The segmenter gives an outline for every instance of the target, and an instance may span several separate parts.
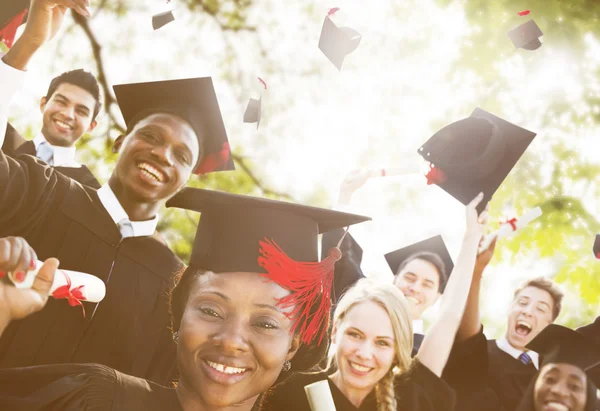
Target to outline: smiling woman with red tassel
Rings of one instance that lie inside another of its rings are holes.
[[[176,388],[167,388],[124,374],[105,366],[93,364],[66,364],[0,370],[0,409],[38,410],[149,411],[169,410],[204,411],[230,410],[249,411],[257,407],[259,397],[272,385],[298,371],[307,371],[323,359],[328,347],[328,334],[334,265],[342,257],[339,248],[334,247],[320,263],[318,256],[318,235],[323,232],[368,220],[367,217],[281,202],[204,190],[186,188],[169,202],[167,206],[202,212],[189,265],[179,277],[171,295],[173,339],[177,349],[177,365],[180,377]]]

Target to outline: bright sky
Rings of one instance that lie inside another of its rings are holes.
[[[190,15],[183,5],[156,0],[120,18],[103,12],[92,21],[92,27],[103,47],[108,79],[112,84],[213,75],[231,144],[252,159],[266,184],[308,202],[317,190],[324,190],[332,206],[343,177],[355,167],[390,167],[418,157],[415,150],[441,126],[467,116],[481,102],[486,87],[475,74],[457,73],[452,81],[447,80],[451,65],[459,56],[459,47],[471,29],[459,5],[443,10],[432,0],[379,0],[367,4],[358,0],[345,0],[340,2],[261,0],[250,12],[249,25],[258,27],[257,33],[221,33],[211,18],[197,13]],[[354,211],[372,216],[374,221],[352,229],[365,250],[364,269],[369,275],[392,278],[382,254],[436,234],[442,234],[456,258],[464,228],[464,207],[437,187],[426,185],[423,176],[375,178],[354,195]],[[549,97],[560,97],[584,110],[592,109],[581,104],[583,84],[594,87],[600,97],[598,79],[590,75],[600,62],[600,43],[589,37],[589,58],[586,64],[570,60],[568,51],[556,50],[544,43],[531,67],[519,52],[504,60],[500,70],[515,87],[500,94],[506,119],[539,133],[530,150],[548,150],[544,132],[555,126],[540,123]],[[88,41],[77,27],[65,27],[70,32],[38,54],[29,69],[28,84],[15,101],[11,115],[17,128],[42,122],[39,115],[33,108],[55,74],[82,66],[96,72]],[[501,328],[511,289],[532,273],[532,261],[515,266],[495,266],[489,271],[483,299],[486,316],[494,321],[488,331],[492,336]],[[323,56],[317,45],[323,19],[330,7],[341,7],[334,17],[336,24],[352,27],[363,35],[359,48],[346,59],[341,73]],[[583,158],[600,162],[599,130],[590,126],[563,136]],[[247,100],[262,92],[256,77],[264,78],[269,88],[263,95],[263,116],[260,128],[241,122]],[[156,32],[151,29],[151,14],[175,7],[176,20]],[[535,274],[552,274],[552,264],[536,260]],[[585,199],[589,211],[600,210],[598,199]],[[100,126],[94,134],[99,137],[93,144],[102,144],[106,129]],[[556,113],[555,121],[559,125],[570,120]]]

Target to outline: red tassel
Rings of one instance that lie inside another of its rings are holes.
[[[517,13],[519,14],[517,15],[521,16],[525,16],[529,14],[530,14],[530,10],[525,10]]]
[[[600,253],[599,251],[596,255],[596,258],[599,259],[600,259]]]
[[[204,157],[198,166],[194,171],[194,175],[195,174],[203,175],[217,170],[225,166],[230,158],[231,152],[228,142],[224,142],[221,150],[217,153],[213,153],[208,155]]]
[[[327,328],[324,323],[328,324],[330,315],[331,303],[330,299],[333,281],[335,262],[341,259],[342,254],[338,247],[330,249],[327,257],[322,262],[298,262],[288,257],[285,253],[273,240],[260,241],[260,255],[257,263],[268,271],[264,276],[288,290],[291,294],[279,300],[277,304],[284,308],[294,307],[290,317],[293,321],[293,332],[299,328],[301,340],[304,344],[310,344],[316,337],[320,346]],[[317,310],[310,310],[316,306]]]
[[[83,313],[85,319],[85,310],[81,300],[85,300],[85,296],[83,294],[83,289],[84,285],[71,289],[71,281],[69,276],[65,273],[61,271],[65,277],[67,284],[56,289],[51,295],[56,299],[67,299],[70,306],[74,307],[78,305],[82,307]]]
[[[16,34],[18,28],[22,23],[28,10],[27,8],[26,8],[12,19],[8,24],[0,30],[0,37],[9,49],[12,47]]]
[[[447,181],[447,178],[444,172],[440,169],[434,166],[435,165],[430,165],[430,169],[426,175],[427,181],[427,185],[438,184],[439,184],[443,183]]]
[[[331,16],[336,13],[339,9],[339,7],[333,7],[335,8],[330,8],[327,15],[328,17]]]
[[[262,84],[263,85],[265,90],[267,90],[267,85],[266,83],[262,78],[258,77],[258,79]]]

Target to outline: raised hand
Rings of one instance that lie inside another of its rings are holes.
[[[483,193],[479,193],[466,207],[466,219],[467,227],[466,231],[468,235],[469,234],[479,237],[479,238],[483,236],[488,221],[489,203],[483,212],[479,216],[476,209],[476,208],[483,199]]]
[[[348,204],[354,192],[364,186],[364,185],[373,174],[371,170],[354,170],[347,175],[342,183],[340,189],[339,202],[344,204]]]
[[[31,45],[40,46],[54,38],[60,27],[66,13],[69,8],[86,17],[90,17],[89,6],[89,0],[31,0],[26,26],[22,36],[23,39],[28,41]]]

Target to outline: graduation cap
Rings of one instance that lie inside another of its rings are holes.
[[[439,170],[445,178],[433,182],[465,205],[469,204],[479,192],[484,192],[484,198],[477,208],[480,214],[537,134],[506,121],[480,108],[476,108],[469,117],[450,124],[436,133],[424,144],[419,148],[418,153],[433,165],[433,170]]]
[[[332,298],[335,305],[345,291],[365,276],[360,266],[362,261],[363,251],[351,234],[340,228],[338,229],[323,233],[321,244],[321,254],[322,258],[327,255],[329,249],[336,248],[341,239],[343,241],[339,247],[342,253],[342,258],[335,264],[334,278]]]
[[[246,108],[243,119],[244,123],[257,123],[257,128],[259,127],[261,118],[261,106],[262,96],[258,99],[250,99]]]
[[[600,259],[600,234],[597,234],[594,241],[593,250],[594,256],[598,259]]]
[[[292,316],[295,320],[294,328],[299,326],[303,341],[308,344],[317,334],[320,342],[324,334],[322,322],[328,320],[331,301],[330,296],[333,278],[333,265],[342,257],[337,249],[330,250],[329,255],[320,262],[318,256],[318,235],[323,232],[366,221],[371,218],[362,216],[296,204],[202,189],[186,188],[167,202],[167,207],[175,207],[202,212],[200,218],[189,264],[218,273],[231,272],[253,272],[260,273],[290,291],[290,295],[280,300],[282,306],[295,306]]]
[[[516,48],[521,48],[527,50],[537,50],[542,44],[539,39],[543,34],[541,30],[532,19],[506,33]]]
[[[156,30],[175,20],[175,18],[171,10],[154,15],[152,18],[152,26],[154,30]]]
[[[345,57],[357,48],[361,39],[361,34],[353,29],[346,27],[337,27],[328,14],[324,21],[319,41],[319,48],[332,63],[341,71]]]
[[[440,234],[428,239],[421,241],[386,254],[385,255],[386,260],[394,275],[397,275],[403,263],[411,257],[419,253],[428,252],[438,255],[444,264],[444,273],[439,277],[445,277],[440,279],[440,292],[443,293],[448,278],[451,274],[454,267],[454,263]]]
[[[129,131],[144,117],[153,113],[162,112],[178,115],[189,122],[198,137],[204,155],[194,169],[194,174],[202,174],[214,171],[234,170],[226,132],[215,91],[211,77],[185,79],[116,85],[113,88],[120,108]]]
[[[595,342],[577,331],[555,324],[549,324],[525,347],[540,354],[543,366],[550,363],[567,363],[575,366],[587,372],[596,366],[600,364],[600,349]],[[595,385],[598,386],[599,381],[594,381]]]

